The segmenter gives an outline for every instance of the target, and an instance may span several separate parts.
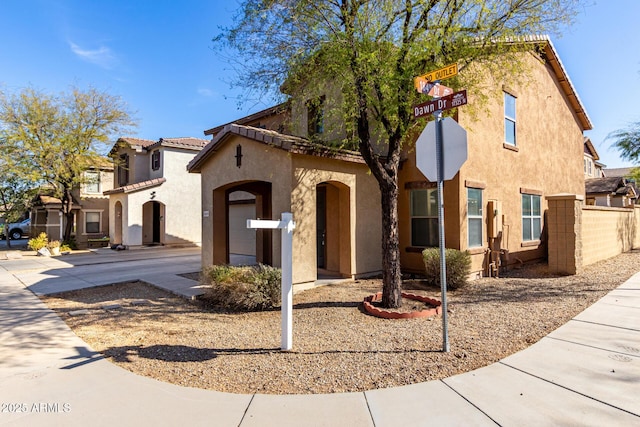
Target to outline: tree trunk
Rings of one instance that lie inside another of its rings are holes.
[[[402,305],[401,290],[401,270],[399,245],[398,196],[399,194],[397,182],[387,183],[380,183],[382,214],[382,254],[383,286],[382,305],[387,308],[398,308]]]
[[[70,242],[72,230],[73,230],[74,215],[72,210],[73,206],[73,200],[71,192],[71,186],[66,186],[64,190],[63,189],[63,194],[61,206],[61,210],[63,214],[63,218],[65,219],[64,229],[62,239],[66,243]]]

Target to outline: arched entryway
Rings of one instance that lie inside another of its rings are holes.
[[[272,230],[246,230],[246,219],[255,218],[270,219],[272,215],[271,204],[272,198],[271,183],[260,181],[233,183],[214,190],[213,195],[213,264],[230,264],[232,259],[238,264],[257,263],[272,265]]]
[[[165,206],[163,203],[156,201],[148,201],[143,206],[143,245],[162,245],[164,242],[164,224]]]
[[[351,257],[351,237],[350,192],[349,187],[339,182],[329,181],[316,185],[316,247],[318,274],[318,279],[337,277],[350,277],[352,272]]]
[[[123,209],[121,201],[116,201],[114,208],[114,216],[115,214],[114,223],[114,234],[113,239],[114,239],[112,243],[117,244],[123,244],[122,238],[123,218]]]

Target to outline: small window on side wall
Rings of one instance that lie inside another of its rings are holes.
[[[504,112],[505,120],[504,118],[505,130],[505,143],[511,145],[516,146],[516,98],[512,95],[504,91]]]
[[[160,168],[160,150],[156,150],[152,152],[151,160],[152,166],[152,170],[159,170]]]
[[[467,206],[468,228],[468,245],[470,248],[483,246],[483,232],[482,191],[481,189],[473,188],[467,188]]]
[[[542,225],[541,202],[541,196],[529,194],[522,194],[522,241],[535,241],[540,240]]]

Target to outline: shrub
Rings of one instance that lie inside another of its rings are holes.
[[[72,248],[67,244],[62,244],[60,247],[60,251],[63,252],[68,252],[72,251]]]
[[[468,251],[461,251],[454,249],[445,249],[447,289],[452,290],[465,286],[467,284],[471,266],[471,258]],[[440,253],[439,248],[427,248],[422,253],[426,271],[426,279],[428,283],[436,286],[440,286]]]
[[[229,310],[250,311],[270,309],[280,305],[281,273],[280,269],[263,265],[252,267],[237,267],[225,265],[215,265],[204,270],[201,281],[206,287],[204,299],[215,305]]]
[[[48,242],[48,238],[46,234],[47,233],[42,232],[38,236],[33,238],[29,240],[27,244],[29,248],[35,251],[37,251],[47,246]]]
[[[50,249],[58,247],[58,249],[61,245],[60,241],[56,240],[51,240],[53,241],[49,241],[46,246]]]

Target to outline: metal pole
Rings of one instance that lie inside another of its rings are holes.
[[[281,217],[284,226],[281,230],[281,264],[282,268],[281,289],[281,350],[292,350],[292,235],[295,225],[293,221],[292,213],[284,212]]]
[[[442,134],[442,111],[438,110],[434,114],[436,121],[436,144],[437,166],[437,185],[438,207],[439,239],[440,261],[441,300],[443,339],[443,352],[449,352],[450,348],[448,336],[448,322],[447,301],[446,288],[447,290],[446,277],[445,240],[444,215],[444,198],[443,194],[444,162],[443,137]]]

